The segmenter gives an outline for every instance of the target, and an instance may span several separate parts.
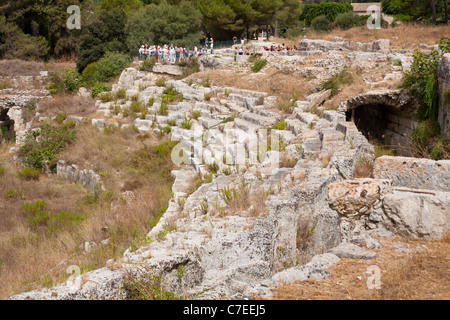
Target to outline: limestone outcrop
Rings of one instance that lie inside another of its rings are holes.
[[[299,280],[322,279],[331,275],[327,270],[343,258],[360,259],[375,259],[381,246],[375,237],[399,234],[416,239],[435,240],[444,238],[450,229],[450,162],[400,157],[382,157],[375,160],[374,147],[368,140],[369,132],[375,133],[387,141],[405,143],[403,134],[412,132],[416,124],[410,117],[418,104],[411,96],[400,90],[378,90],[355,96],[341,104],[338,110],[325,110],[321,105],[331,97],[331,90],[318,90],[292,103],[292,113],[282,114],[275,109],[277,96],[263,92],[216,86],[204,87],[184,80],[167,80],[164,87],[156,85],[157,73],[179,75],[180,69],[176,66],[157,64],[150,73],[127,67],[112,90],[124,89],[128,96],[135,95],[140,102],[154,101],[133,121],[136,131],[157,136],[165,135],[164,128],[170,127],[169,138],[178,142],[173,152],[178,167],[171,172],[174,179],[171,198],[166,211],[138,248],[128,248],[120,258],[108,260],[106,267],[80,275],[54,287],[15,295],[10,299],[121,299],[127,296],[127,281],[131,278],[144,278],[149,275],[161,277],[163,288],[176,294],[201,299],[243,299],[255,295],[271,297],[269,287]],[[270,53],[262,54],[280,70],[294,70],[326,78],[350,64],[358,65],[368,57],[374,62],[387,60],[389,41],[380,40],[367,44],[338,40],[301,40],[300,47],[328,53],[314,62],[314,67],[302,68],[308,56],[287,56],[277,65],[274,61],[281,55]],[[130,102],[126,102],[112,115],[113,102],[96,101],[97,115],[90,122],[97,127],[117,126]],[[101,178],[94,173],[59,161],[58,174],[82,183],[89,188],[99,188]],[[169,103],[163,116],[159,111],[163,90],[173,86],[183,97],[183,101]],[[208,56],[198,59],[202,70],[222,68],[234,59]],[[355,169],[362,160],[374,163],[374,178],[355,178]],[[190,181],[198,175],[209,179],[194,191],[190,189]],[[270,135],[270,148],[254,150],[255,140],[262,136],[266,145]],[[132,191],[126,190],[127,201],[133,201]],[[274,129],[283,120],[285,129]],[[385,137],[391,133],[399,137]]]

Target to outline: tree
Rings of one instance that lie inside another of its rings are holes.
[[[126,27],[127,37],[126,42],[128,53],[135,55],[141,44],[152,44],[157,45],[170,44],[179,45],[185,47],[192,46],[199,43],[202,37],[202,33],[200,30],[202,22],[202,17],[201,12],[190,2],[186,1],[182,1],[177,5],[171,5],[167,3],[162,3],[159,5],[150,5],[144,10],[131,14]]]
[[[43,0],[39,1],[29,0],[17,0],[13,1],[8,1],[2,6],[0,6],[0,15],[5,17],[7,22],[15,24],[21,29],[23,33],[37,38],[42,37],[46,40],[49,46],[48,54],[54,56],[78,54],[79,38],[82,32],[79,30],[69,30],[66,25],[69,15],[66,11],[69,5],[78,5],[81,9],[83,23],[88,24],[91,18],[94,7],[93,0]]]
[[[287,20],[293,16],[288,13],[294,12],[299,6],[297,1],[291,0],[274,0],[270,1],[262,0],[250,0],[246,1],[236,0],[197,0],[197,5],[203,15],[204,24],[206,28],[215,38],[222,39],[229,39],[235,35],[245,33],[249,37],[252,32],[257,30],[260,25],[272,25],[276,33],[278,29],[278,22]]]
[[[436,25],[436,7],[435,0],[431,0],[432,16],[433,16],[432,21],[433,19],[433,24]]]
[[[126,43],[127,35],[125,28],[127,21],[127,16],[122,9],[111,9],[111,10],[101,13],[95,21],[84,29],[84,32],[81,38],[80,51],[79,59],[77,61],[77,70],[81,73],[87,65],[98,60],[107,52],[116,52],[127,53],[127,48]]]
[[[25,34],[15,23],[6,22],[6,18],[0,15],[0,59],[14,59],[12,58],[27,60],[40,60],[46,58],[48,51],[48,42],[42,37],[35,37]]]

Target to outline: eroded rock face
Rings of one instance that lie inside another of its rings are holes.
[[[382,203],[383,195],[390,190],[391,184],[390,180],[372,179],[356,179],[352,180],[348,180],[331,184],[328,190],[327,198],[330,208],[339,213],[340,219],[340,231],[343,238],[349,241],[363,234],[366,230],[370,230],[380,228],[386,228],[387,222],[381,209]]]
[[[386,194],[383,201],[383,209],[387,217],[391,219],[399,233],[415,239],[436,240],[443,239],[450,230],[450,192],[441,192],[429,190],[416,190],[403,188],[399,188],[390,193]]]
[[[382,39],[372,42],[368,43],[364,43],[351,41],[342,41],[338,38],[337,41],[315,40],[305,39],[299,42],[299,50],[305,50],[308,48],[311,50],[316,50],[327,51],[334,50],[357,51],[368,52],[384,50],[388,50],[391,42],[387,39]]]
[[[418,189],[426,189],[450,192],[450,160],[444,160],[436,161],[428,159],[423,159],[404,157],[383,156],[378,158],[377,158],[374,164],[374,177],[378,179],[388,179],[392,181],[393,186],[399,186]]]

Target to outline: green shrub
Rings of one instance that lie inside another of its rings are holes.
[[[169,119],[167,121],[167,125],[172,126],[176,126],[176,119],[174,118]]]
[[[337,94],[339,90],[342,85],[349,85],[353,83],[354,79],[353,80],[353,76],[351,73],[348,69],[343,69],[340,73],[334,76],[329,80],[322,83],[321,85],[323,89],[327,90],[331,89],[331,95],[333,96]]]
[[[87,86],[90,86],[96,82],[97,70],[97,66],[98,62],[94,62],[89,64],[88,64],[84,70],[83,69],[82,76],[83,78],[86,83]]]
[[[18,177],[25,180],[38,180],[40,175],[40,170],[38,169],[29,168],[25,168],[23,169],[18,171]]]
[[[109,92],[104,92],[100,94],[99,93],[98,97],[101,101],[105,103],[106,102],[112,101],[113,99],[113,95]]]
[[[37,169],[43,169],[45,161],[53,160],[59,152],[65,149],[68,144],[75,140],[75,130],[72,130],[65,126],[59,127],[51,126],[48,124],[44,124],[38,129],[30,132],[25,136],[24,143],[19,150],[19,155],[26,166]]]
[[[347,12],[353,12],[353,8],[351,4],[347,3],[341,3],[325,2],[318,4],[305,4],[302,13],[299,18],[299,20],[304,21],[308,25],[312,25],[312,21],[316,18],[321,16],[325,16],[328,21],[334,21],[339,14]]]
[[[181,101],[183,100],[183,94],[177,91],[175,87],[172,85],[171,85],[164,90],[161,96],[162,101],[168,102]]]
[[[143,60],[143,61],[139,68],[141,72],[142,71],[152,71],[153,68],[156,62],[156,58],[155,57],[151,57],[151,58]]]
[[[413,55],[414,59],[410,71],[406,73],[403,79],[403,86],[408,89],[410,93],[414,94],[420,100],[420,105],[416,113],[416,118],[419,120],[425,120],[427,119],[436,120],[438,115],[438,101],[439,97],[438,88],[438,83],[437,68],[438,62],[443,54],[450,52],[450,38],[443,37],[440,42],[439,47],[440,51],[432,50],[428,55],[419,51],[415,51]]]
[[[116,76],[120,74],[125,67],[129,65],[130,61],[128,56],[123,54],[117,53],[109,52],[97,62],[96,70],[96,80],[100,82],[106,82],[112,79]]]
[[[180,124],[181,128],[189,130],[190,129],[191,129],[192,124],[192,120],[187,118],[185,115],[183,122]]]
[[[287,124],[283,118],[282,120],[278,122],[273,125],[273,129],[280,130],[285,130],[287,128]]]
[[[82,77],[76,70],[72,69],[66,69],[66,70],[63,77],[64,77],[64,81],[65,87],[68,91],[73,92],[77,90],[84,85],[84,82]]]
[[[141,102],[139,101],[133,101],[130,106],[131,111],[135,113],[139,113],[144,111],[144,108]]]
[[[4,175],[5,171],[4,167],[1,165],[0,166],[0,176]]]
[[[63,211],[56,213],[46,210],[48,204],[44,201],[34,201],[36,202],[24,203],[22,205],[22,209],[27,215],[27,222],[30,227],[46,227],[46,230],[54,232],[62,228],[66,228],[75,225],[80,224],[84,220],[84,216],[79,214],[72,213],[71,210]]]
[[[165,80],[161,78],[160,78],[156,80],[156,85],[160,87],[164,87],[165,85]]]
[[[344,12],[346,13],[342,13],[337,16],[335,22],[335,26],[344,30],[346,30],[362,25],[360,17],[356,14],[352,12]]]
[[[126,99],[126,90],[124,89],[119,89],[115,94],[115,98],[118,99]]]
[[[98,82],[92,87],[91,92],[91,96],[94,98],[96,98],[100,93],[105,92],[110,92],[111,90],[111,88],[105,84],[100,82]]]
[[[257,59],[254,63],[252,67],[251,68],[252,71],[256,73],[258,72],[266,66],[268,62],[266,59]]]
[[[17,198],[18,194],[16,190],[12,189],[9,189],[6,193],[5,198],[6,200],[10,199],[14,199]]]
[[[60,74],[53,72],[51,73],[50,74],[50,80],[51,82],[46,86],[46,90],[48,90],[51,94],[64,93],[65,91],[65,85],[63,77]]]
[[[55,119],[58,124],[62,124],[66,118],[66,115],[63,113],[59,113],[56,117],[56,119]]]
[[[193,110],[191,113],[192,118],[196,120],[201,116],[201,110]]]
[[[311,22],[311,27],[317,32],[325,32],[330,31],[330,22],[326,16],[324,15],[314,18]]]
[[[158,110],[158,114],[160,115],[167,116],[168,114],[168,105],[167,101],[162,101],[160,106]]]

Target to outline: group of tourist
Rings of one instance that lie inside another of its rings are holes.
[[[157,61],[163,61],[171,63],[179,62],[181,58],[196,57],[210,53],[214,53],[213,44],[213,40],[211,37],[211,42],[205,40],[205,46],[199,49],[197,46],[195,46],[189,49],[179,46],[175,46],[172,44],[169,46],[166,44],[162,46],[156,46],[142,45],[139,50],[139,60],[144,60],[151,57],[155,57]]]

